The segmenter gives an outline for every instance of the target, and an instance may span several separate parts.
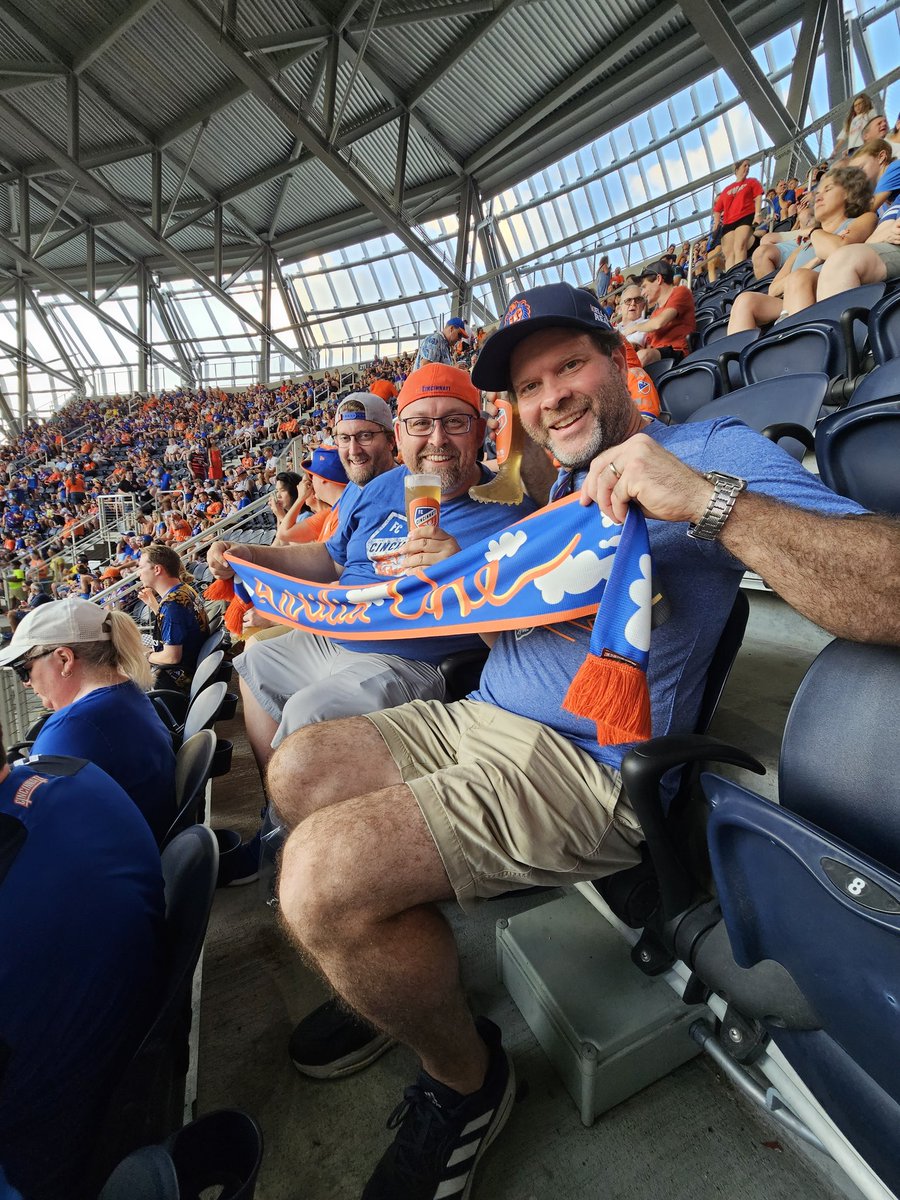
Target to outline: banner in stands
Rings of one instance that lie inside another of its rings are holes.
[[[295,579],[245,561],[230,552],[227,557],[255,608],[263,615],[297,629],[345,640],[455,635],[556,624],[597,612],[588,659],[576,676],[566,702],[567,709],[599,722],[597,707],[610,702],[610,686],[620,695],[616,707],[637,712],[627,717],[628,740],[649,736],[649,711],[645,678],[650,638],[652,595],[649,543],[644,518],[633,506],[623,526],[614,525],[596,505],[582,506],[576,494],[555,502],[514,524],[496,536],[468,547],[431,567],[362,586],[327,585]],[[615,719],[616,733],[622,732],[622,721]]]

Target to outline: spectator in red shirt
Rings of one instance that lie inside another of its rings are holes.
[[[735,170],[736,180],[720,193],[713,205],[714,231],[722,227],[722,247],[725,258],[725,271],[747,259],[753,230],[761,219],[761,203],[764,193],[761,183],[749,175],[750,161],[745,159],[737,164]]]
[[[629,326],[630,332],[643,332],[647,335],[645,345],[637,351],[642,367],[666,358],[677,362],[689,352],[688,336],[696,331],[696,324],[693,295],[687,287],[675,284],[673,267],[665,258],[646,267],[641,276],[641,290],[649,308],[653,309],[650,316]]]

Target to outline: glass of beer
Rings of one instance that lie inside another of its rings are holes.
[[[441,486],[440,476],[433,474],[409,474],[405,479],[405,493],[406,513],[409,533],[424,526],[435,526],[439,525]]]

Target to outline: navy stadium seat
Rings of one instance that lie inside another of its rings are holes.
[[[816,430],[815,447],[821,478],[836,493],[850,497],[873,511],[900,514],[900,398],[875,399],[863,404],[856,404],[832,414],[820,422]]]
[[[900,357],[900,287],[889,292],[877,303],[872,306],[869,318],[869,333],[871,348],[876,364],[885,364]]]
[[[775,441],[794,457],[801,461],[805,451],[812,448],[814,430],[829,387],[829,378],[823,374],[801,374],[788,377],[781,377],[747,386],[704,405],[687,418],[690,423],[727,416],[737,417],[751,428]]]

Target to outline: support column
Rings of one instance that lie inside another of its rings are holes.
[[[137,324],[138,335],[137,390],[143,395],[147,395],[151,390],[149,386],[150,370],[149,327],[149,281],[147,266],[143,262],[138,265],[137,286],[138,319]]]
[[[221,203],[217,203],[214,212],[214,280],[217,287],[222,288],[223,270],[223,212]]]
[[[88,299],[91,303],[95,303],[95,273],[96,255],[95,232],[93,225],[89,225],[85,233],[86,247],[86,287]]]
[[[826,66],[826,78],[829,107],[845,106],[849,100],[848,40],[841,0],[826,0],[824,31],[824,46]],[[846,113],[839,110],[831,120],[833,135],[836,137],[840,130]]]
[[[876,77],[868,46],[866,35],[858,17],[852,17],[848,19],[851,45],[855,55],[862,79],[864,87],[868,89],[873,84]]]
[[[27,423],[28,395],[27,332],[27,312],[25,283],[24,278],[18,277],[16,284],[16,313],[18,404],[18,422],[21,430]]]
[[[470,286],[472,250],[470,230],[475,199],[475,184],[471,177],[465,177],[459,198],[458,213],[458,230],[455,260],[455,271],[460,280],[460,285],[453,290],[453,314],[463,316],[467,321],[470,317],[472,290]]]
[[[804,125],[823,26],[827,0],[807,0],[803,15],[786,106],[791,117],[801,129]],[[774,179],[791,177],[798,169],[798,157],[793,147],[785,147],[777,156],[773,175]]]
[[[259,383],[268,383],[271,369],[271,292],[273,280],[272,263],[272,249],[267,246],[264,251],[262,263],[262,284],[261,323],[265,327],[260,339]]]

